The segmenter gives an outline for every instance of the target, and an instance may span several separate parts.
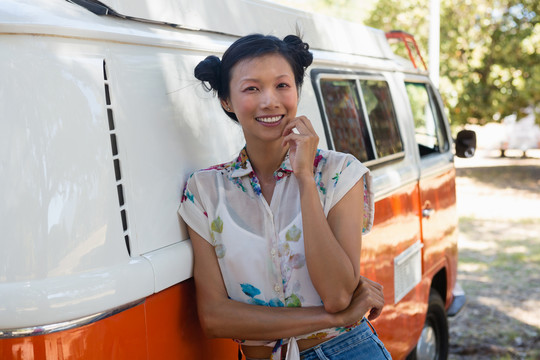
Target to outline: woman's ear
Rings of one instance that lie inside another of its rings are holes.
[[[226,100],[220,100],[221,104],[225,111],[230,112],[234,112],[231,106],[230,106],[228,101]]]

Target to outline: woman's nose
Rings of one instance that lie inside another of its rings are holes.
[[[273,90],[267,90],[262,92],[261,106],[264,108],[271,108],[276,107],[279,105],[279,101],[277,96]]]

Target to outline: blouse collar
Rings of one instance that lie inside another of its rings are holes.
[[[231,175],[233,178],[237,177],[241,177],[252,174],[255,174],[247,153],[246,147],[244,147],[237,158],[232,164],[233,170]],[[279,180],[293,173],[292,167],[290,163],[289,156],[289,152],[287,152],[285,157],[279,168],[274,172],[274,177]]]

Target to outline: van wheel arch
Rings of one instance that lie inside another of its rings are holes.
[[[448,324],[444,302],[440,294],[433,287],[430,292],[427,312],[423,330],[417,344],[410,354],[407,356],[407,360],[422,360],[426,359],[433,360],[446,360],[448,356],[449,344],[449,335]]]

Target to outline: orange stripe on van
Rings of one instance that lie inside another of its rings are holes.
[[[142,304],[100,321],[82,327],[44,335],[0,340],[0,360],[25,359],[125,359],[131,360],[144,359],[237,359],[238,345],[231,340],[225,339],[216,339],[210,340],[205,337],[199,325],[195,302],[193,279],[190,279],[149,297]]]

